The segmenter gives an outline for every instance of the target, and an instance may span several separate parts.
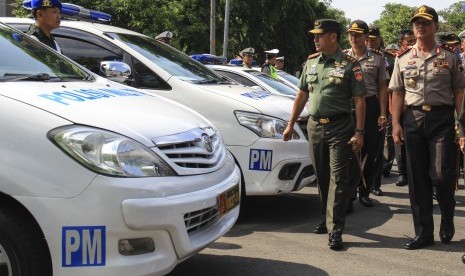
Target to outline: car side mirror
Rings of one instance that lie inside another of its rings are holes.
[[[102,61],[100,64],[100,70],[106,78],[119,83],[122,83],[128,79],[128,78],[131,74],[131,69],[129,65],[123,62],[115,61]]]

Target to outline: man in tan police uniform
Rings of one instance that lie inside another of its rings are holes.
[[[350,195],[349,170],[349,161],[352,155],[352,151],[358,152],[363,145],[363,137],[365,117],[365,102],[363,97],[366,93],[362,71],[357,60],[343,53],[339,48],[342,27],[337,21],[330,19],[315,20],[314,27],[310,32],[314,34],[315,49],[320,52],[309,56],[298,84],[299,90],[295,100],[293,109],[289,123],[283,134],[283,141],[291,139],[296,120],[309,100],[308,109],[310,117],[307,127],[309,135],[309,149],[316,171],[322,206],[322,211],[325,215],[325,221],[316,227],[314,232],[318,234],[329,233],[329,247],[334,250],[342,249],[342,234],[344,229],[346,210]],[[351,101],[354,97],[357,116],[355,127],[351,117]]]
[[[373,207],[373,202],[369,197],[374,180],[375,172],[375,162],[378,155],[378,145],[387,122],[386,114],[387,96],[387,81],[388,77],[386,69],[386,65],[384,57],[382,53],[376,49],[368,48],[365,43],[368,37],[369,29],[367,23],[361,20],[355,20],[349,26],[348,32],[351,49],[344,51],[349,55],[357,59],[360,64],[363,71],[364,81],[367,92],[365,96],[365,102],[366,110],[364,144],[361,153],[361,159],[364,160],[363,176],[365,180],[366,186],[360,185],[353,183],[354,195],[358,185],[359,187],[359,201],[362,206],[367,207]]]
[[[455,156],[456,150],[454,124],[454,111],[461,115],[463,95],[465,84],[465,77],[459,59],[449,46],[436,43],[434,37],[439,28],[438,23],[438,14],[432,7],[422,6],[416,10],[411,21],[417,41],[413,47],[398,53],[389,88],[393,90],[393,140],[399,144],[405,142],[406,148],[409,194],[416,236],[405,244],[404,249],[417,249],[434,244],[434,233],[432,187],[436,188],[437,198],[441,212],[441,223],[439,231],[440,240],[445,244],[449,243],[453,237],[455,232],[454,223],[456,166]],[[404,100],[407,106],[402,127],[399,121]]]
[[[246,48],[239,53],[243,61],[243,67],[246,68],[250,69],[252,68],[252,64],[255,51],[255,49],[250,47],[248,48]]]

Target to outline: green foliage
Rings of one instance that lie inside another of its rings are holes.
[[[450,7],[440,11],[438,13],[442,18],[445,22],[441,24],[441,30],[444,31],[448,31],[456,33],[457,35],[464,30],[465,30],[465,12],[463,12],[463,4],[459,3],[455,3],[450,6]]]
[[[412,29],[410,22],[410,20],[414,13],[416,7],[411,7],[401,4],[389,3],[384,6],[384,9],[379,20],[374,21],[373,24],[379,27],[383,38],[386,45],[393,43],[398,43],[398,34],[400,30],[405,29]]]
[[[233,58],[243,49],[247,47],[255,47],[259,64],[265,60],[263,50],[278,48],[281,55],[285,56],[286,68],[292,72],[300,69],[301,64],[309,54],[315,52],[313,38],[307,31],[313,27],[313,23],[316,19],[327,18],[333,18],[339,20],[345,27],[350,22],[345,18],[344,12],[330,7],[331,0],[242,0],[240,1],[231,1],[230,12],[228,51],[228,58]],[[153,37],[162,32],[168,30],[174,33],[173,46],[188,54],[209,52],[210,44],[210,1],[204,0],[71,0],[73,4],[106,12],[112,15],[112,25],[130,29]],[[217,0],[216,33],[216,53],[222,53],[224,26],[224,10],[226,0]],[[17,7],[14,11],[15,16],[30,16],[30,12],[21,7],[22,0],[16,0]]]

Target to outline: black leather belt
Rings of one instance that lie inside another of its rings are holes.
[[[330,117],[318,117],[311,115],[310,114],[310,119],[312,119],[312,120],[320,123],[321,124],[327,124],[338,120],[345,117],[350,116],[350,114],[342,113],[340,114],[334,115]]]
[[[424,105],[416,106],[408,105],[407,108],[411,110],[421,110],[419,111],[429,112],[433,110],[437,110],[452,109],[454,108],[454,106],[448,105],[437,105],[439,106]]]

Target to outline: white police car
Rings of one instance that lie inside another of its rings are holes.
[[[250,69],[242,67],[235,66],[217,65],[208,65],[206,66],[218,73],[235,81],[246,86],[253,87],[259,87],[274,94],[281,95],[295,99],[298,89],[291,86],[281,80],[277,80],[266,74],[261,72],[260,69],[255,67]]]
[[[148,92],[163,96],[188,106],[206,117],[220,130],[227,148],[233,155],[242,172],[245,194],[250,195],[271,195],[296,191],[313,182],[316,178],[309,154],[308,143],[304,133],[308,116],[305,111],[295,128],[292,141],[282,142],[282,134],[291,115],[293,101],[282,96],[272,95],[268,92],[232,83],[176,49],[139,33],[117,27],[90,22],[63,20],[59,29],[55,29],[53,33],[61,49],[62,53],[96,73],[100,72],[101,63],[116,60],[125,62],[131,67],[132,73],[125,83]],[[25,32],[33,21],[25,18],[0,18],[0,20]]]
[[[241,179],[240,172],[233,159],[226,149],[219,132],[208,120],[184,106],[161,97],[144,94],[138,90],[112,82],[92,74],[78,65],[20,32],[0,23],[0,168],[0,275],[16,276],[31,275],[41,276],[56,275],[76,276],[91,275],[159,275],[169,273],[176,264],[198,252],[225,233],[232,227],[238,217]]]

